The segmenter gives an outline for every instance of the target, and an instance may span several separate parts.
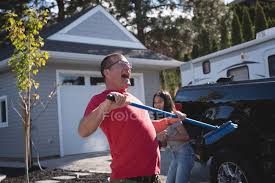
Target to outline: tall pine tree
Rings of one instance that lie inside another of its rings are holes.
[[[230,38],[228,25],[226,23],[225,19],[226,18],[222,19],[220,29],[221,38],[220,43],[220,48],[223,49],[230,47],[231,43],[230,45]]]
[[[259,32],[268,28],[268,23],[264,12],[262,7],[258,1],[256,2],[255,17],[255,34],[257,34]]]
[[[194,44],[192,50],[191,55],[192,59],[194,59],[198,57],[199,57],[199,49],[197,44]]]
[[[249,14],[248,9],[249,8],[245,7],[243,9],[242,25],[243,31],[243,35],[244,41],[248,41],[253,39],[254,37],[253,27],[251,19]]]
[[[232,33],[231,38],[232,36],[232,45],[236,45],[241,43],[243,42],[243,38],[242,29],[238,15],[234,12],[232,23]]]
[[[207,54],[211,52],[211,43],[209,34],[205,28],[202,28],[201,32],[199,34],[197,39],[199,48],[199,55],[202,56]]]
[[[214,38],[212,41],[211,48],[211,52],[214,52],[219,50],[219,47],[217,42]]]

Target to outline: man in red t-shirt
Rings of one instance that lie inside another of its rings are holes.
[[[105,80],[106,90],[99,94],[92,97],[86,109],[84,116],[79,125],[79,135],[85,138],[95,132],[98,127],[102,129],[108,140],[110,146],[110,150],[112,158],[111,169],[111,182],[126,182],[130,180],[136,182],[148,182],[156,183],[160,182],[157,175],[160,173],[160,153],[156,136],[156,133],[163,131],[171,124],[185,119],[186,115],[178,111],[174,112],[178,115],[178,118],[166,118],[159,120],[150,120],[148,112],[144,110],[136,108],[127,104],[130,102],[141,103],[138,99],[126,91],[130,83],[131,71],[132,67],[126,58],[120,54],[114,53],[105,57],[101,63],[101,73]],[[115,97],[115,101],[111,101],[105,98],[111,93]]]

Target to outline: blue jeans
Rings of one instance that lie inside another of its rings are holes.
[[[172,151],[172,160],[169,167],[166,183],[188,183],[190,176],[191,171],[194,165],[194,153],[191,144],[188,143],[183,145],[182,146],[178,151]]]

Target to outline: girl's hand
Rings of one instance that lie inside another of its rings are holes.
[[[168,124],[170,124],[170,125],[177,122],[184,121],[186,119],[187,115],[186,114],[179,111],[174,111],[174,112],[177,116],[177,118],[168,118]]]

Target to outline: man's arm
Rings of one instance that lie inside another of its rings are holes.
[[[106,114],[110,111],[111,101],[107,100],[106,100],[103,102],[96,108],[86,116],[81,119],[78,130],[80,136],[82,137],[86,137],[90,135],[95,132],[98,127],[99,127],[104,118],[105,114]]]
[[[126,100],[127,96],[124,95],[117,92],[111,92],[111,94],[115,97],[115,101],[112,101],[107,99],[103,102],[96,108],[86,116],[81,119],[78,130],[80,136],[82,137],[86,137],[90,135],[95,132],[100,125],[103,120],[104,120],[105,114],[109,113],[112,110],[117,108],[122,107],[130,103],[127,101]]]

